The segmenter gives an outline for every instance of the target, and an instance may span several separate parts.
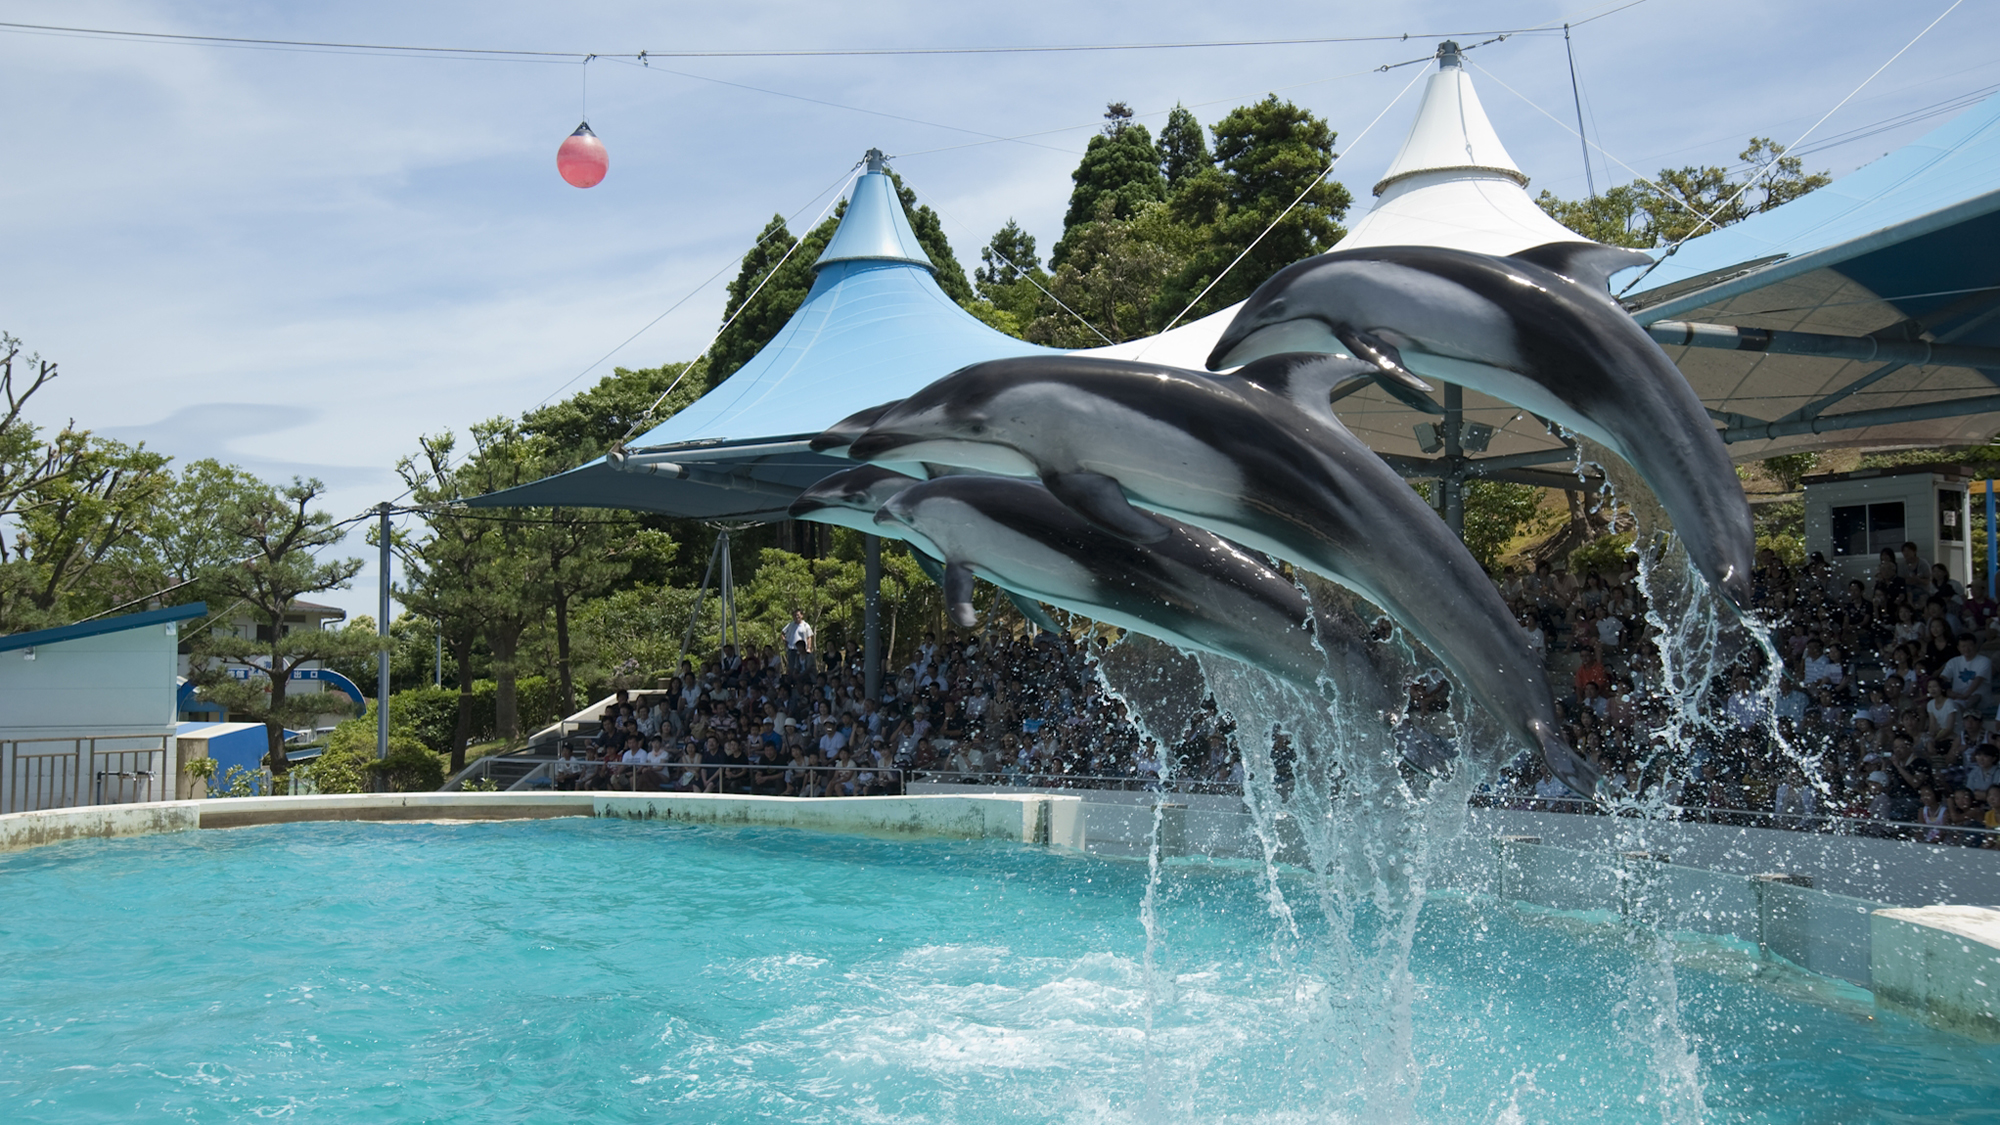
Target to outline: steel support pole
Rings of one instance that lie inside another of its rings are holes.
[[[867,699],[880,701],[882,661],[880,629],[881,543],[879,535],[863,534],[864,558],[864,694]]]
[[[1441,514],[1450,531],[1463,541],[1464,535],[1464,498],[1465,460],[1461,438],[1463,422],[1463,388],[1455,384],[1443,384],[1444,418],[1440,427],[1443,440],[1443,460],[1446,470],[1439,482],[1442,497]]]
[[[386,501],[378,505],[380,550],[379,567],[379,604],[378,633],[383,646],[378,653],[377,700],[378,713],[377,734],[377,759],[384,759],[388,753],[389,725],[390,657],[389,649],[391,601],[391,505]]]

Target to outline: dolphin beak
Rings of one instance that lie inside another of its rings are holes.
[[[826,503],[810,496],[802,495],[794,501],[788,510],[789,516],[794,519],[803,519],[808,517],[810,513],[817,512],[830,506]]]
[[[873,461],[881,459],[903,445],[909,443],[902,436],[891,433],[881,433],[871,430],[854,439],[847,449],[847,455],[850,459],[858,461]]]
[[[826,432],[813,438],[809,443],[809,448],[812,452],[844,457],[846,448],[850,443],[850,435],[843,433]]]

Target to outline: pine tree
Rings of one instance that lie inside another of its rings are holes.
[[[1072,176],[1074,186],[1064,222],[1064,234],[1050,255],[1051,268],[1060,265],[1067,255],[1075,231],[1098,217],[1100,199],[1112,199],[1111,216],[1130,220],[1143,204],[1165,199],[1166,183],[1160,168],[1160,157],[1145,126],[1129,123],[1130,110],[1114,102],[1105,116],[1111,119],[1104,131],[1090,139],[1083,157]]]
[[[1189,177],[1211,166],[1212,160],[1202,128],[1193,114],[1178,104],[1170,113],[1161,131],[1157,146],[1161,168],[1169,193],[1177,188]]]
[[[992,290],[1010,286],[1039,267],[1035,238],[1021,229],[1011,216],[1005,226],[995,234],[981,253],[982,266],[975,270],[974,278],[980,295],[993,301]]]
[[[1220,279],[1188,316],[1204,315],[1241,300],[1278,269],[1331,248],[1345,233],[1340,223],[1352,201],[1344,185],[1322,178],[1334,157],[1335,133],[1323,119],[1271,94],[1260,102],[1233,110],[1213,127],[1215,168],[1205,168],[1185,177],[1171,204],[1177,219],[1203,231],[1207,245],[1164,287],[1153,308],[1155,323],[1161,327],[1190,303],[1213,279]]]

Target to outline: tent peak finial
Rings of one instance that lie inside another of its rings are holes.
[[[1458,44],[1451,40],[1445,40],[1439,44],[1437,56],[1439,60],[1440,68],[1457,68],[1462,67],[1462,53]]]
[[[887,157],[879,148],[870,148],[865,155],[865,173],[855,179],[845,209],[833,236],[815,265],[815,270],[844,261],[902,262],[936,272],[914,231],[895,182],[888,170]]]

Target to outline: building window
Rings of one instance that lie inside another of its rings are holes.
[[[1966,534],[1962,519],[1964,493],[1956,490],[1939,490],[1937,494],[1939,518],[1938,522],[1940,541],[1963,542]]]
[[[1830,515],[1834,556],[1865,556],[1874,554],[1885,548],[1898,550],[1905,539],[1904,505],[1901,501],[1870,504],[1832,507]]]

